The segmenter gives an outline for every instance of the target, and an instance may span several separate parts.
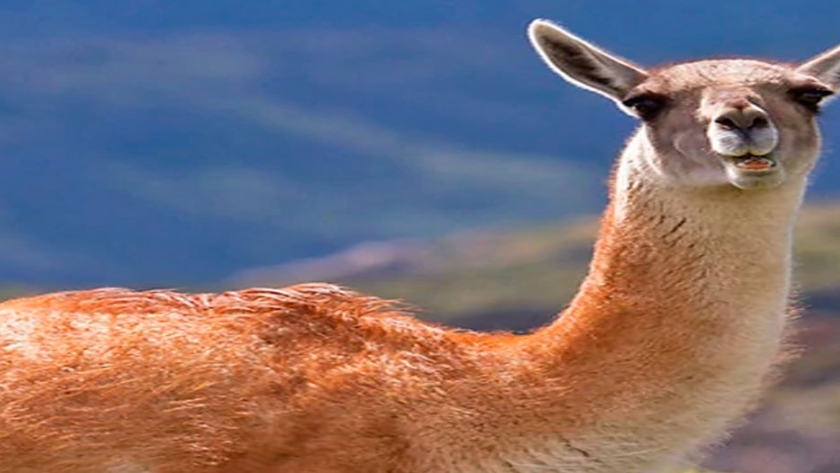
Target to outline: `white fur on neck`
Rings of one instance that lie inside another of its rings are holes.
[[[687,346],[696,346],[696,371],[702,378],[694,390],[685,390],[677,379],[671,385],[675,391],[670,406],[644,404],[660,402],[655,393],[648,402],[632,393],[634,405],[655,417],[643,422],[635,418],[624,423],[599,425],[598,431],[560,439],[545,438],[505,461],[487,465],[480,471],[537,473],[542,471],[647,473],[656,470],[656,465],[671,464],[692,453],[698,446],[714,442],[758,394],[766,374],[777,358],[784,336],[791,268],[792,225],[804,191],[805,181],[790,181],[775,189],[748,191],[731,188],[680,188],[663,181],[650,157],[647,140],[637,137],[630,141],[616,171],[612,219],[606,225],[634,227],[642,238],[652,238],[652,246],[664,255],[649,271],[666,270],[655,265],[693,267],[685,258],[689,251],[703,254],[703,261],[679,276],[685,279],[671,286],[703,290],[685,291],[685,304],[669,319],[691,335],[691,326],[709,321],[724,329],[720,336],[685,342]],[[660,215],[683,224],[666,245],[660,228],[654,226]],[[661,297],[680,298],[683,293],[678,289]],[[581,450],[592,456],[583,459]],[[644,222],[652,222],[648,232]]]
[[[696,307],[712,307],[710,314],[697,313],[699,319],[708,315],[727,322],[731,328],[721,338],[709,340],[703,348],[710,360],[719,360],[728,370],[707,389],[685,399],[686,406],[679,419],[670,419],[680,428],[676,432],[663,427],[658,437],[652,430],[650,445],[680,445],[679,439],[700,438],[692,444],[703,445],[716,439],[702,436],[706,432],[723,432],[729,419],[737,418],[744,405],[756,396],[766,373],[777,358],[783,339],[787,316],[791,269],[792,229],[805,189],[805,180],[790,181],[775,189],[748,191],[725,189],[721,192],[710,189],[679,189],[666,184],[649,157],[652,150],[648,141],[637,135],[629,144],[619,164],[615,178],[614,225],[643,221],[639,214],[652,207],[661,209],[663,214],[686,220],[680,245],[702,246],[704,255],[702,281],[708,290],[697,294]],[[680,264],[676,255],[672,264]],[[677,245],[675,255],[680,253]]]

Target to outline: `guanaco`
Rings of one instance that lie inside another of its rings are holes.
[[[589,274],[567,309],[552,324],[525,335],[452,330],[413,319],[397,304],[322,283],[208,294],[108,289],[56,293],[8,301],[0,305],[0,472],[141,473],[502,473],[634,473],[663,471],[720,438],[755,400],[783,349],[791,275],[791,230],[822,141],[815,120],[821,103],[840,87],[840,46],[798,65],[743,59],[699,60],[648,70],[611,54],[543,19],[529,25],[529,39],[549,67],[569,82],[612,99],[641,122],[618,159]]]

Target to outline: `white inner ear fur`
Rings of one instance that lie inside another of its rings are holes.
[[[836,92],[840,89],[840,46],[836,46],[808,60],[797,68],[797,72],[809,75],[816,78],[831,88]]]
[[[577,86],[603,95],[619,103],[629,91],[649,77],[646,71],[589,43],[547,20],[537,19],[530,23],[528,30],[529,39],[540,56],[549,67],[569,82]]]

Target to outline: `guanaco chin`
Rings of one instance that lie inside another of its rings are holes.
[[[526,335],[451,330],[412,319],[392,303],[325,284],[207,294],[111,289],[57,293],[8,301],[0,305],[0,473],[356,473],[538,473],[634,473],[663,471],[720,437],[756,398],[783,345],[791,269],[791,230],[822,141],[815,119],[821,103],[840,87],[840,46],[796,66],[748,59],[699,60],[647,70],[615,56],[546,21],[537,19],[529,27],[529,39],[549,67],[569,82],[612,99],[641,122],[617,161],[590,271],[569,307],[551,324]]]

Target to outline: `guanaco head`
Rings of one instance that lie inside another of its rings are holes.
[[[689,62],[648,70],[613,55],[545,20],[535,20],[529,27],[529,38],[540,55],[552,69],[573,84],[605,96],[617,102],[620,108],[641,120],[640,134],[648,150],[639,154],[657,175],[676,185],[699,186],[733,185],[742,189],[768,188],[777,186],[794,177],[804,178],[812,168],[820,151],[820,135],[815,119],[823,102],[840,88],[840,46],[798,65],[788,65],[749,59],[724,59]]]

